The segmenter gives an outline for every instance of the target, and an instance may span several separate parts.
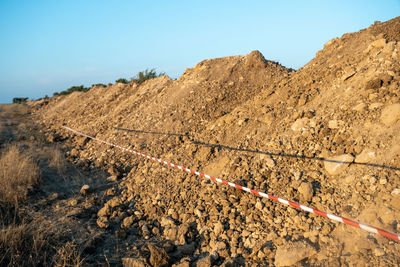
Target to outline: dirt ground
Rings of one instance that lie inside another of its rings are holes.
[[[369,28],[328,41],[312,60],[299,70],[288,69],[276,62],[266,60],[260,52],[254,51],[247,55],[204,60],[175,80],[163,76],[138,84],[134,82],[92,88],[87,92],[29,102],[29,119],[34,125],[19,142],[34,144],[38,142],[45,147],[59,147],[73,172],[68,178],[53,180],[59,199],[58,209],[53,204],[39,207],[53,219],[68,218],[74,221],[76,238],[71,238],[85,264],[103,264],[133,266],[339,266],[391,266],[400,264],[400,243],[393,240],[272,202],[268,200],[173,169],[67,131],[61,126],[67,126],[105,141],[130,148],[196,170],[280,197],[350,218],[394,232],[400,233],[400,64],[400,17],[384,23],[377,22]],[[78,177],[69,195],[64,192],[69,186],[61,184],[75,180],[70,177]],[[44,200],[50,198],[50,189],[40,189]],[[78,191],[87,183],[92,190],[82,194]],[[9,122],[3,132],[8,136],[14,124]],[[85,241],[96,243],[85,250]],[[39,134],[32,141],[30,132]],[[46,188],[44,178],[43,183],[35,188]],[[63,229],[69,228],[66,221]]]

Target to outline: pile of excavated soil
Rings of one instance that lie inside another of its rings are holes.
[[[267,60],[256,50],[248,55],[205,60],[187,71],[177,80],[161,77],[143,83],[117,84],[106,87],[94,87],[90,91],[52,98],[35,112],[51,139],[64,139],[74,146],[67,157],[85,167],[98,166],[106,169],[119,182],[112,194],[103,198],[104,206],[98,213],[98,226],[120,234],[140,236],[145,242],[124,251],[124,265],[149,264],[155,266],[168,263],[177,266],[190,266],[260,264],[283,266],[294,264],[327,265],[394,265],[400,263],[400,244],[386,238],[271,202],[240,191],[207,181],[72,134],[60,127],[65,125],[101,139],[151,155],[290,200],[295,201],[395,232],[400,232],[400,64],[400,17],[384,23],[376,23],[367,29],[330,40],[307,65],[296,71]]]

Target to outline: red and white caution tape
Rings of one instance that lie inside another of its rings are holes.
[[[396,241],[400,241],[400,235],[372,226],[350,219],[344,217],[329,213],[313,208],[308,207],[295,202],[290,201],[261,192],[218,178],[196,171],[159,159],[121,146],[113,144],[108,142],[88,135],[65,126],[62,127],[77,134],[120,149],[143,157],[169,166],[174,167],[183,171],[194,174],[216,182],[220,183],[254,194],[258,196],[267,198],[274,201],[311,213],[319,215],[330,219],[336,221],[349,225],[392,239]]]

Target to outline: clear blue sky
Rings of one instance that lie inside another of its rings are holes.
[[[297,69],[307,63],[323,45],[327,41],[348,32],[357,31],[370,25],[376,20],[385,21],[400,15],[400,0],[365,1],[237,1],[233,0],[193,1],[134,1],[70,0],[42,1],[0,0],[0,103],[10,102],[15,96],[37,98],[81,84],[88,86],[94,83],[108,83],[122,77],[127,78],[133,77],[138,71],[148,68],[155,68],[174,78],[180,77],[186,67],[192,67],[201,60],[211,58],[248,53],[256,49],[261,51],[267,59],[278,61],[286,66]]]

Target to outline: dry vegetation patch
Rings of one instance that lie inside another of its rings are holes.
[[[39,181],[40,174],[38,165],[35,162],[32,157],[20,151],[18,147],[13,145],[6,148],[5,151],[1,154],[0,163],[0,201],[4,204],[16,204],[20,201],[25,199],[29,190],[33,188]]]

